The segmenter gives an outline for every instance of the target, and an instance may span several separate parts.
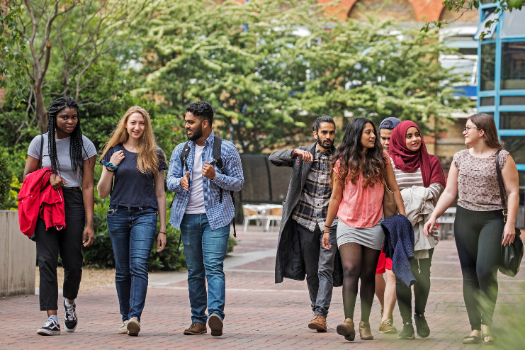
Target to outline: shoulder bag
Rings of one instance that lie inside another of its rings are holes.
[[[519,272],[520,266],[524,253],[524,246],[520,236],[521,231],[517,228],[515,228],[515,237],[514,242],[506,246],[501,245],[501,257],[499,271],[505,275],[513,277]],[[506,198],[501,170],[499,164],[499,154],[500,150],[497,150],[495,158],[498,183],[500,191],[501,200],[503,208],[504,222],[506,222],[508,213],[506,202]],[[502,234],[502,242],[504,235],[504,231]]]
[[[397,211],[397,206],[395,202],[394,193],[394,192],[390,190],[387,184],[385,182],[384,187],[383,209],[384,216],[384,220],[385,219],[398,214]]]

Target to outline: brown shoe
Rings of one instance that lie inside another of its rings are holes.
[[[211,330],[211,335],[214,336],[222,336],[223,334],[223,322],[220,318],[220,317],[215,314],[213,314],[209,317],[208,322],[208,324]]]
[[[379,328],[379,332],[387,334],[396,334],[397,332],[397,330],[393,325],[392,319],[389,319],[382,322]]]
[[[316,332],[327,332],[327,329],[326,318],[320,315],[316,314],[313,318],[308,324],[308,328],[313,329],[318,331]]]
[[[344,319],[344,323],[337,326],[336,330],[338,334],[344,336],[346,340],[350,341],[354,341],[355,337],[355,332],[353,320],[350,318]]]
[[[205,325],[201,323],[196,322],[192,322],[192,323],[189,328],[184,330],[183,334],[188,335],[198,335],[207,333],[207,329]]]
[[[372,334],[371,335],[370,323],[368,322],[361,321],[359,324],[359,328],[360,336],[362,340],[373,340],[374,338]]]

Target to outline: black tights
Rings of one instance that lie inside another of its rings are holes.
[[[345,318],[349,318],[354,319],[354,312],[358,289],[358,284],[360,278],[361,280],[360,292],[361,304],[361,321],[368,322],[375,292],[375,277],[378,259],[380,254],[380,250],[376,250],[354,243],[347,243],[340,246],[339,249],[343,267],[344,274],[343,291],[343,299]]]

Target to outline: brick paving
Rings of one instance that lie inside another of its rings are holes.
[[[432,332],[430,338],[411,341],[399,341],[395,335],[385,335],[377,332],[380,320],[380,307],[376,298],[370,319],[376,340],[347,342],[335,332],[335,326],[343,320],[341,288],[335,288],[330,313],[328,318],[329,330],[326,334],[309,330],[306,326],[311,317],[310,304],[305,282],[287,280],[280,284],[274,284],[274,258],[264,258],[234,267],[226,270],[227,291],[225,328],[223,337],[201,336],[185,336],[181,333],[190,323],[190,311],[186,281],[168,284],[152,284],[149,289],[142,321],[142,331],[138,337],[117,334],[116,330],[121,325],[115,286],[82,292],[77,300],[79,326],[74,333],[68,334],[62,329],[62,335],[55,337],[40,337],[35,332],[45,321],[45,313],[39,312],[38,296],[33,295],[12,297],[0,299],[0,318],[4,321],[0,349],[171,349],[176,348],[199,349],[367,349],[478,349],[480,346],[466,346],[460,343],[460,338],[470,332],[462,295],[461,273],[453,239],[440,242],[436,249],[432,269],[432,287],[426,314]],[[278,232],[238,232],[239,245],[235,247],[234,254],[240,254],[275,249]],[[500,275],[500,294],[496,316],[497,321],[502,307],[514,307],[525,293],[525,276],[522,272],[515,280]],[[394,320],[396,327],[401,328],[400,316],[396,305]],[[359,319],[359,306],[354,319]]]

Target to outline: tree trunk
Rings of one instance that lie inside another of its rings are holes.
[[[48,125],[47,111],[45,107],[43,94],[40,85],[38,87],[36,83],[34,87],[35,93],[35,112],[37,117],[38,123],[38,127],[41,133],[47,132],[47,123]]]

